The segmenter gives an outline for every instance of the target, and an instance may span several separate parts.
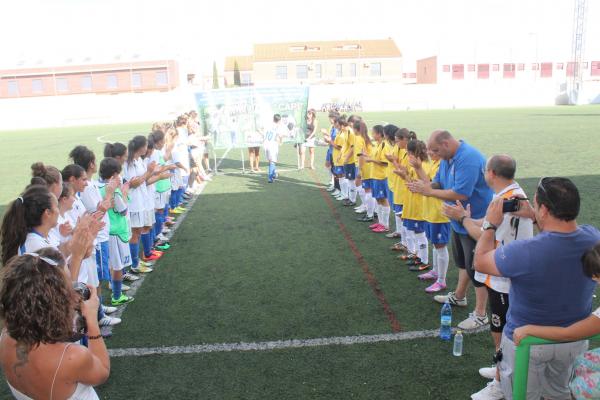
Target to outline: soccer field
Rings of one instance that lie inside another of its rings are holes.
[[[487,384],[476,370],[491,363],[493,344],[488,331],[466,335],[464,356],[452,357],[451,344],[435,338],[440,308],[423,289],[427,286],[387,249],[394,242],[369,231],[363,223],[355,221],[355,214],[323,190],[327,175],[323,165],[325,147],[317,148],[317,171],[296,171],[296,154],[291,144],[281,147],[280,179],[268,185],[265,174],[241,174],[241,150],[218,151],[221,172],[207,185],[174,234],[171,248],[146,278],[122,316],[123,320],[106,343],[112,353],[110,380],[97,389],[102,399],[347,399],[464,399]],[[508,153],[517,159],[517,179],[529,194],[533,192],[540,176],[570,176],[578,186],[583,200],[579,222],[600,226],[598,142],[600,107],[578,107],[361,113],[369,125],[391,123],[414,130],[422,140],[435,128],[444,128],[479,148],[485,154]],[[26,185],[30,164],[38,159],[61,168],[67,163],[67,153],[75,144],[86,144],[101,158],[101,144],[97,139],[125,141],[137,133],[147,134],[149,123],[116,126],[1,132],[0,166],[3,186],[0,202],[4,207]],[[468,308],[453,309],[453,325],[465,318],[475,301],[471,289]],[[448,279],[450,289],[456,282],[457,272],[451,260]],[[2,379],[0,398],[10,397]],[[319,127],[327,127],[324,114]]]

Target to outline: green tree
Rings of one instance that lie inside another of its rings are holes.
[[[241,86],[241,82],[239,66],[237,60],[235,60],[234,65],[234,86]]]
[[[214,89],[218,89],[219,87],[219,81],[218,72],[216,64],[216,61],[214,61],[213,64],[213,84],[212,88]]]

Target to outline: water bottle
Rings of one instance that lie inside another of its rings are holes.
[[[442,340],[449,341],[451,338],[452,333],[451,330],[452,316],[452,312],[451,305],[447,301],[443,306],[441,310],[441,316],[440,337]]]
[[[463,348],[463,336],[462,331],[458,330],[455,335],[454,339],[453,350],[453,355],[456,356],[462,356]]]

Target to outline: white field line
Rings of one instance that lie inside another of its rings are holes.
[[[110,357],[119,357],[161,355],[198,354],[219,352],[252,351],[265,351],[314,347],[380,343],[383,342],[394,342],[419,339],[424,338],[433,338],[439,336],[439,330],[423,330],[386,334],[331,337],[307,339],[297,339],[274,341],[207,344],[180,346],[170,346],[139,348],[117,348],[108,350]],[[466,332],[466,334],[474,334],[487,331],[487,327],[483,327],[476,330]]]
[[[127,131],[125,132],[113,132],[109,133],[99,136],[96,138],[97,142],[102,143],[109,143],[109,141],[105,140],[103,139],[108,136],[119,135],[124,134],[122,135],[129,134],[134,134],[138,133],[139,135],[139,131]]]
[[[193,196],[188,204],[188,211],[180,215],[175,224],[171,229],[170,233],[166,235],[170,240],[178,228],[186,217],[187,213],[192,207],[208,183],[206,180],[199,187],[197,193]],[[140,279],[134,282],[127,282],[131,289],[126,292],[126,294],[133,298],[137,291],[142,284],[147,274],[139,274]],[[101,333],[105,336],[112,336],[113,325],[107,327],[101,327]],[[124,305],[117,308],[119,309],[114,313],[111,316],[120,318],[127,307],[127,304]],[[216,171],[228,153],[230,149],[227,149],[215,167]]]

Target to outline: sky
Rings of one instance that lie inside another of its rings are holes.
[[[14,0],[4,4],[0,33],[2,40],[0,68],[65,65],[68,58],[74,65],[89,57],[94,62],[129,61],[136,55],[141,59],[175,58],[194,70],[210,74],[213,60],[222,68],[224,56],[251,54],[253,43],[292,41],[393,38],[403,54],[406,71],[415,70],[416,59],[438,55],[449,62],[506,61],[522,62],[567,61],[571,53],[574,0],[362,0],[289,2],[280,0],[248,1],[218,0],[207,1],[163,0],[132,1],[128,0]],[[588,0],[586,54],[589,59],[600,60],[600,42],[600,24],[591,23],[600,20],[600,0]]]

